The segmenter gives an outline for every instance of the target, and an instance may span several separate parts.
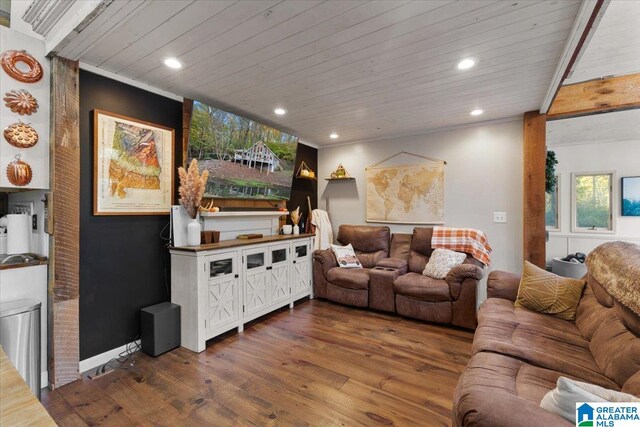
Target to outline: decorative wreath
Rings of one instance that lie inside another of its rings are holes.
[[[25,51],[13,50],[7,50],[0,57],[0,63],[7,74],[17,80],[26,83],[34,83],[39,81],[43,75],[43,70],[41,64],[31,55]],[[25,64],[29,67],[29,71],[22,71],[15,66],[19,61]]]

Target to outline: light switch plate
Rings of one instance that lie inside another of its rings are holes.
[[[507,221],[507,213],[505,212],[494,212],[494,223],[506,223]]]

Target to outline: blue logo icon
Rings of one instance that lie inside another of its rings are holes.
[[[594,421],[594,408],[588,404],[585,403],[577,408],[577,416],[576,420],[577,426],[582,427],[594,427],[593,419]]]

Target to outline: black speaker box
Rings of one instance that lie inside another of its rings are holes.
[[[165,302],[159,304],[141,309],[141,343],[142,351],[151,356],[157,356],[180,346],[181,340],[181,333],[180,306],[169,302]]]

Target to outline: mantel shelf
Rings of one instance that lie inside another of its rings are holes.
[[[277,217],[285,215],[289,215],[289,211],[222,211],[218,212],[201,212],[200,215],[201,217],[212,218],[239,217]]]

